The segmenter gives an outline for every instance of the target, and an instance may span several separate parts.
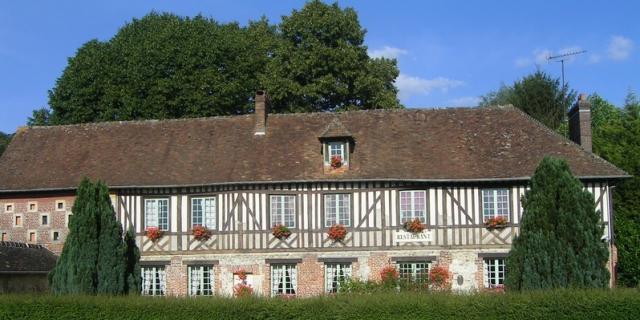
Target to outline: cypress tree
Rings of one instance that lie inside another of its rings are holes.
[[[125,287],[124,283],[125,279],[126,261],[124,255],[124,245],[122,237],[122,226],[116,219],[109,195],[107,186],[101,182],[95,184],[100,227],[99,242],[99,249],[97,271],[97,293],[102,294],[123,294]]]
[[[126,271],[125,293],[132,294],[139,294],[141,291],[141,271],[139,263],[140,257],[140,253],[135,241],[135,235],[133,230],[129,229],[125,235],[125,249]]]
[[[604,230],[600,212],[596,210],[594,198],[588,191],[584,190],[582,183],[571,174],[569,167],[564,160],[545,157],[536,170],[531,180],[530,189],[522,199],[524,212],[520,227],[520,235],[516,237],[507,261],[507,275],[506,284],[508,288],[517,290],[563,288],[602,288],[608,285],[609,273],[605,266],[608,259],[607,245],[601,240]]]

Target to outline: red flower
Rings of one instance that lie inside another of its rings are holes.
[[[403,225],[406,231],[414,233],[419,233],[423,231],[426,227],[426,225],[421,222],[419,218],[416,218],[410,221],[406,221]]]
[[[252,295],[253,293],[253,288],[249,285],[243,282],[244,283],[240,283],[235,286],[234,287],[234,296],[239,297],[248,297]]]
[[[281,224],[276,224],[272,229],[272,234],[277,238],[282,240],[283,239],[287,239],[291,234],[291,232],[288,227],[285,226]]]
[[[380,274],[382,282],[391,282],[395,281],[399,278],[399,274],[397,270],[394,266],[388,265],[381,270]]]
[[[429,272],[429,278],[432,288],[441,290],[448,288],[450,284],[450,280],[452,276],[448,269],[443,266],[434,266]]]
[[[197,225],[192,228],[192,234],[196,240],[203,241],[209,240],[212,234],[210,230],[206,227],[201,225]]]
[[[244,269],[240,269],[235,272],[235,273],[241,281],[245,281],[247,278],[247,273]]]
[[[340,168],[342,165],[343,164],[341,156],[337,155],[333,155],[331,158],[331,167],[335,169]]]
[[[344,225],[340,224],[336,224],[331,226],[328,232],[328,237],[334,241],[337,242],[342,241],[346,238],[347,231]]]
[[[494,217],[487,219],[484,223],[486,228],[490,229],[494,229],[503,228],[507,226],[508,222],[506,218],[502,216],[494,216]]]
[[[164,232],[157,227],[149,227],[147,228],[146,229],[146,235],[150,240],[155,242],[156,241],[162,237],[163,233]]]

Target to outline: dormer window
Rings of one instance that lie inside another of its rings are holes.
[[[349,169],[351,149],[355,146],[355,139],[352,135],[340,121],[337,116],[334,116],[332,120],[318,137],[322,145],[322,149],[324,169],[324,173],[331,174],[339,174],[344,172]]]
[[[325,145],[325,165],[337,168],[341,167],[343,165],[348,165],[348,143],[345,141],[336,141],[332,142],[327,142]]]

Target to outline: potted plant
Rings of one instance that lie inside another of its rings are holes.
[[[505,217],[501,216],[495,216],[486,220],[485,220],[484,224],[486,228],[491,230],[494,229],[501,229],[506,227],[508,223],[507,219]]]
[[[426,229],[426,225],[421,222],[419,218],[414,218],[413,220],[407,221],[403,224],[404,229],[409,232],[414,233],[419,233]]]
[[[289,228],[281,224],[278,224],[273,227],[271,231],[272,231],[273,236],[281,240],[286,239],[292,234],[292,233]]]
[[[328,237],[335,242],[340,242],[344,240],[346,236],[347,232],[347,230],[344,225],[340,224],[335,224],[330,227],[330,228],[328,232]]]
[[[341,156],[337,155],[333,155],[330,160],[330,164],[333,169],[335,169],[339,168],[343,165],[343,161]]]
[[[209,240],[212,234],[210,230],[206,227],[202,225],[197,225],[192,228],[192,234],[196,240],[202,241],[206,241]]]
[[[163,231],[158,228],[159,227],[147,227],[145,231],[146,235],[150,240],[155,242],[163,236]]]
[[[240,283],[236,284],[233,289],[234,291],[234,296],[239,297],[247,297],[252,295],[253,293],[253,289],[249,283],[248,285],[247,278],[247,274],[245,270],[243,269],[239,269],[235,274],[237,275],[240,280]]]
[[[447,268],[443,266],[435,266],[429,270],[429,279],[432,289],[437,290],[444,290],[450,287],[451,274]]]

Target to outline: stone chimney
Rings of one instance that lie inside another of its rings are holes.
[[[266,124],[268,109],[269,100],[266,92],[262,90],[258,90],[256,93],[255,98],[255,135],[266,135]]]
[[[579,95],[578,101],[576,103],[569,111],[568,115],[569,127],[569,135],[571,140],[580,145],[588,152],[592,152],[592,140],[591,117],[591,107],[590,103],[587,99],[587,95],[583,93]]]

